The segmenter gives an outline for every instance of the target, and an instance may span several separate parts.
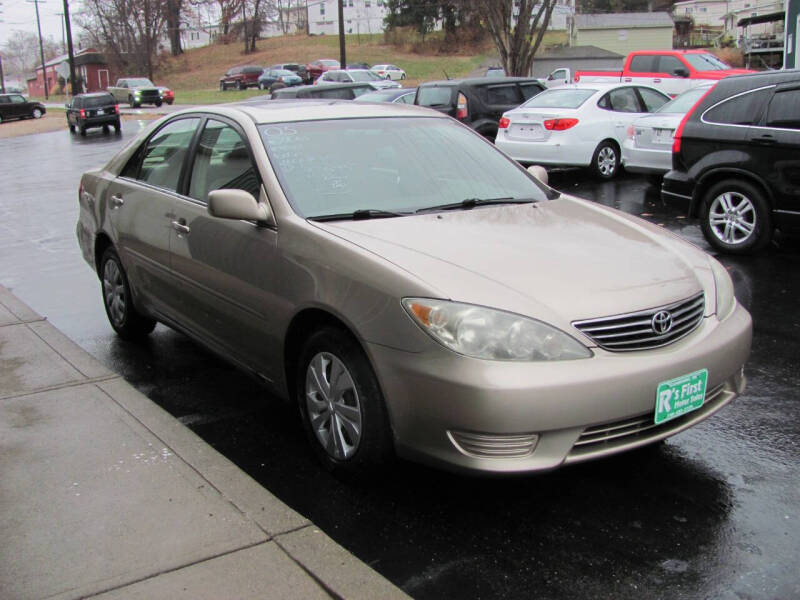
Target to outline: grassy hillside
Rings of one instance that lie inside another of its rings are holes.
[[[243,54],[243,43],[219,44],[187,51],[180,57],[165,59],[156,76],[157,83],[176,89],[176,102],[209,101],[207,91],[218,91],[219,77],[233,65],[250,64],[265,66],[276,63],[287,62],[306,63],[318,58],[339,58],[338,38],[334,36],[298,36],[274,37],[258,41],[256,54]],[[385,44],[382,34],[346,36],[348,62],[366,62],[370,64],[389,63],[397,64],[407,72],[408,80],[404,85],[413,86],[419,81],[450,77],[464,76],[476,68],[491,55],[491,46],[485,44],[478,48],[465,48],[463,53],[426,55],[399,50],[394,46]],[[242,92],[225,92],[224,102],[258,93],[255,91]]]

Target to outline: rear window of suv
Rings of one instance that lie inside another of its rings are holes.
[[[451,102],[452,91],[450,87],[420,87],[418,90],[417,103],[418,105],[431,107],[434,106],[449,106]]]
[[[709,123],[739,125],[752,125],[760,119],[765,104],[772,92],[772,87],[767,87],[745,93],[721,102],[704,113],[702,119]]]
[[[88,108],[102,106],[110,104],[115,104],[114,98],[110,94],[108,95],[93,97],[87,97],[83,98],[83,106]]]

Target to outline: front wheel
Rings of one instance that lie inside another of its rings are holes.
[[[155,102],[155,106],[158,108],[162,106],[162,102],[163,101],[159,100]]]
[[[32,116],[34,119],[38,119],[42,117],[43,115],[42,110],[38,108],[34,108],[32,112]]]
[[[764,248],[772,238],[772,228],[770,212],[763,194],[756,186],[746,181],[735,179],[729,179],[720,182],[710,188],[705,195],[701,209],[701,227],[705,238],[715,248],[724,252],[738,254],[745,254]]]
[[[119,336],[125,339],[135,339],[143,337],[150,333],[156,325],[156,321],[139,313],[134,306],[127,277],[118,255],[112,246],[104,251],[100,264],[101,287],[104,305],[110,323]]]
[[[367,357],[357,342],[349,333],[335,327],[326,327],[313,334],[305,343],[298,362],[297,391],[300,412],[307,436],[318,458],[325,468],[337,475],[352,479],[361,478],[374,472],[392,457],[392,439],[384,400],[375,375]]]
[[[225,83],[221,82],[220,83],[220,91],[227,91],[227,87]]]
[[[404,73],[402,74],[401,74],[400,78],[401,80],[405,80],[406,78],[406,74]]]
[[[616,176],[619,169],[620,161],[619,149],[613,142],[605,141],[600,143],[595,151],[592,160],[592,169],[599,178],[607,180]]]

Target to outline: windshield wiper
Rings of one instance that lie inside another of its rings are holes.
[[[499,197],[501,198],[468,198],[456,203],[450,203],[421,208],[415,211],[415,213],[421,213],[425,212],[438,211],[466,209],[470,209],[479,206],[503,204],[517,204],[534,203],[536,200],[529,198]]]
[[[401,213],[377,209],[360,209],[353,212],[324,215],[309,217],[309,220],[318,221],[351,220],[364,220],[376,218],[387,218],[404,216],[409,213]]]

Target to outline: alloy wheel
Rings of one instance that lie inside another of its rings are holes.
[[[605,176],[610,176],[615,172],[617,159],[616,154],[613,148],[609,146],[605,146],[599,151],[597,159],[597,168],[600,173]]]
[[[754,233],[757,223],[757,217],[755,208],[751,200],[742,193],[732,191],[722,193],[713,200],[708,215],[710,229],[718,239],[728,244],[735,245],[745,243]]]
[[[359,397],[353,380],[344,363],[333,354],[326,352],[319,352],[311,359],[306,370],[305,399],[309,422],[316,438],[329,456],[340,461],[350,458],[357,451],[362,435],[362,415]]]
[[[119,327],[123,326],[126,317],[127,301],[125,287],[121,270],[115,260],[107,260],[104,267],[103,274],[103,284],[104,298],[108,312],[113,324]]]

